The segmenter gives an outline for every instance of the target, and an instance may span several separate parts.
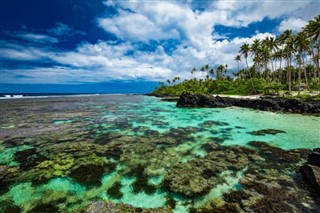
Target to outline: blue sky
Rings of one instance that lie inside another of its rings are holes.
[[[275,37],[288,28],[297,31],[305,25],[307,21],[318,15],[320,4],[318,0],[301,0],[297,1],[281,0],[256,1],[242,0],[224,0],[216,1],[186,0],[180,1],[168,0],[164,1],[158,0],[133,1],[77,0],[2,0],[0,10],[0,37],[1,59],[0,92],[19,92],[35,90],[45,92],[52,91],[55,87],[57,91],[102,92],[149,92],[154,86],[154,82],[163,81],[179,76],[183,79],[191,77],[190,70],[194,67],[199,68],[206,64],[215,68],[220,64],[228,64],[231,71],[236,69],[237,65],[233,59],[237,54],[240,46],[245,42],[252,42],[255,38]],[[110,89],[102,89],[101,85],[110,85],[104,87]]]

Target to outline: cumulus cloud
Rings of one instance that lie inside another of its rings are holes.
[[[158,66],[151,64],[146,60],[139,60],[126,56],[126,52],[131,49],[131,45],[126,43],[118,44],[112,44],[101,41],[95,44],[84,43],[78,46],[75,50],[69,51],[61,51],[54,49],[47,49],[39,47],[30,47],[21,51],[24,47],[14,44],[6,44],[7,48],[4,51],[3,56],[7,59],[39,62],[45,59],[56,65],[49,67],[43,67],[21,68],[14,70],[2,69],[2,80],[7,83],[39,83],[61,83],[84,82],[101,82],[113,80],[131,80],[140,79],[158,81],[171,76],[171,70],[163,66]],[[17,75],[22,77],[16,78]]]
[[[286,31],[284,30],[290,29],[294,32],[297,32],[301,30],[307,23],[307,21],[303,20],[300,18],[288,18],[290,19],[283,20],[278,27],[278,31],[281,32]]]
[[[111,80],[128,80],[141,79],[159,81],[179,76],[183,79],[191,77],[190,71],[194,66],[198,69],[205,64],[216,67],[220,64],[228,64],[230,69],[236,69],[237,65],[234,59],[243,43],[252,43],[254,39],[263,39],[267,37],[276,37],[271,33],[261,33],[257,30],[255,35],[247,37],[238,37],[231,39],[214,31],[215,25],[220,25],[239,28],[247,26],[251,23],[260,21],[267,17],[271,19],[283,19],[277,30],[281,30],[284,26],[295,30],[302,26],[306,20],[303,12],[303,8],[308,8],[315,2],[311,0],[299,1],[249,1],[221,0],[219,1],[205,1],[198,3],[198,1],[105,1],[105,7],[113,7],[115,14],[99,17],[95,20],[97,25],[108,33],[112,33],[119,40],[112,42],[103,40],[93,43],[83,42],[73,49],[63,51],[52,47],[48,48],[40,45],[31,45],[25,46],[7,42],[2,48],[3,58],[19,60],[39,61],[47,60],[53,63],[52,67],[37,67],[13,70],[4,69],[2,77],[5,81],[10,82],[18,81],[15,75],[20,75],[19,82],[42,83],[99,82]],[[76,31],[69,26],[62,23],[57,23],[56,27],[48,31],[47,39],[62,36]],[[169,52],[164,43],[169,40],[179,40]],[[152,46],[151,50],[142,49],[139,44]],[[300,14],[302,16],[293,18],[291,14]],[[25,39],[29,36],[24,35]]]

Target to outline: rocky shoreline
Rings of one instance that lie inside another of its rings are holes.
[[[301,172],[304,179],[314,190],[319,196],[320,194],[320,148],[315,148],[312,153],[308,155],[308,158],[306,164],[305,163],[302,167],[301,165],[300,172]]]
[[[294,113],[300,113],[309,114],[320,115],[320,101],[308,101],[293,99],[272,98],[268,98],[262,97],[258,99],[238,98],[225,97],[204,95],[200,94],[182,94],[179,99],[177,103],[177,107],[203,107],[216,108],[236,106],[239,107],[250,108],[265,111],[274,111]]]

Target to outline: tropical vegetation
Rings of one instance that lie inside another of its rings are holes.
[[[239,94],[243,95],[252,94],[279,94],[279,91],[285,90],[287,95],[291,95],[293,90],[297,91],[299,96],[302,90],[311,91],[320,91],[320,70],[319,66],[320,54],[320,14],[307,23],[300,32],[294,34],[291,29],[285,30],[281,35],[276,38],[267,36],[264,40],[256,39],[250,44],[245,42],[240,48],[239,53],[234,59],[237,63],[237,70],[231,74],[228,68],[228,64],[222,64],[215,68],[207,64],[197,69],[196,67],[191,69],[191,79],[187,79],[180,83],[180,77],[176,77],[172,80],[167,80],[167,83],[162,82],[160,86],[152,93],[158,95],[179,95],[185,92],[192,93],[217,94]],[[245,68],[239,69],[241,63],[245,63]]]

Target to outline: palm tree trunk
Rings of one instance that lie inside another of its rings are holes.
[[[305,63],[304,59],[302,59],[302,64],[304,72],[304,74],[306,85],[308,92],[310,90],[309,87],[308,79],[306,70]]]
[[[299,64],[298,73],[298,85],[299,83],[298,90],[298,94],[300,94],[301,86],[301,64]]]
[[[280,59],[279,72],[279,83],[282,83],[282,59]]]
[[[288,92],[291,93],[291,57],[290,55],[289,62],[289,66],[288,69],[289,67],[288,72]]]
[[[319,83],[318,81],[319,85],[319,93],[320,91],[320,70],[319,66],[320,54],[320,45],[318,45],[317,50],[317,57],[315,61],[316,61],[316,67],[318,71],[318,75]]]
[[[246,64],[249,74],[251,81],[251,85],[254,92],[255,94],[256,92],[253,82],[250,70],[248,65],[247,58],[245,58]]]

